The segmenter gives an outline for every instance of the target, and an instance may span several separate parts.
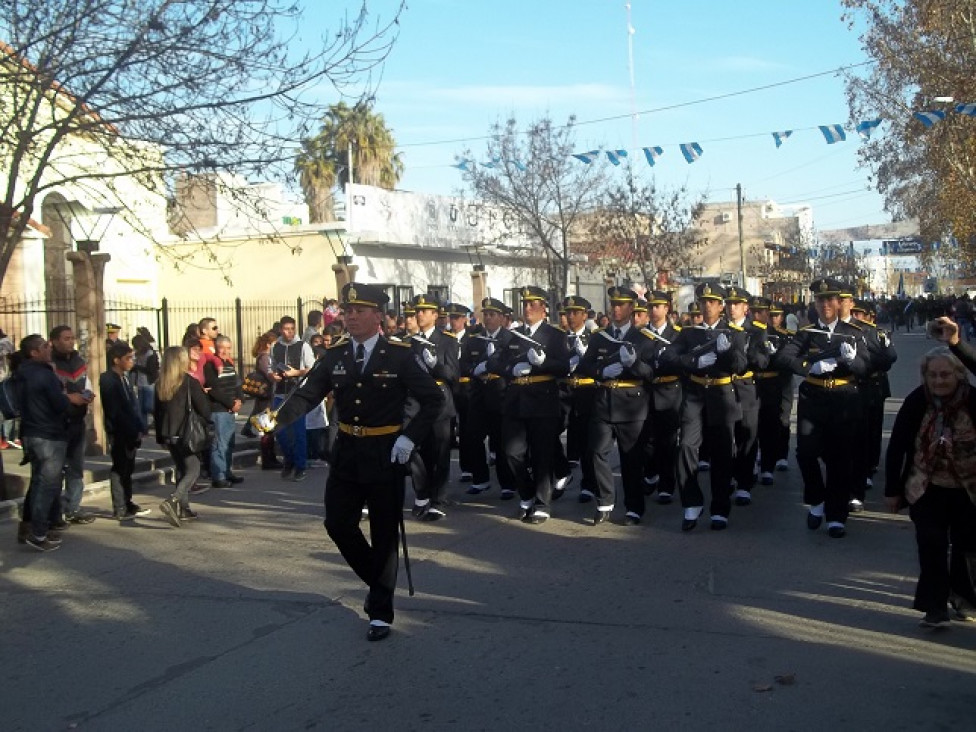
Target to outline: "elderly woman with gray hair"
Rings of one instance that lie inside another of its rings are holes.
[[[241,382],[232,357],[232,342],[227,336],[218,336],[214,342],[216,358],[206,362],[204,368],[204,385],[210,399],[212,408],[211,417],[214,427],[214,436],[210,457],[210,470],[213,488],[224,488],[243,481],[242,477],[235,475],[232,471],[232,462],[235,443],[235,415],[240,411],[242,404]]]
[[[920,570],[913,607],[925,614],[920,624],[924,627],[943,627],[950,623],[949,604],[956,620],[976,620],[976,592],[973,573],[976,553],[976,391],[968,384],[966,368],[950,347],[938,347],[923,356],[920,366],[922,384],[906,397],[896,417],[886,456],[886,505],[894,514],[907,505],[916,530]],[[941,335],[929,331],[942,341]]]

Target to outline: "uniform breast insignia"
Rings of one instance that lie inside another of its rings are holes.
[[[341,362],[335,364],[332,371],[333,375],[339,376],[342,375],[346,375],[347,373],[345,365]]]
[[[381,379],[394,379],[399,378],[399,374],[395,372],[383,371],[377,371],[372,374],[374,378]]]

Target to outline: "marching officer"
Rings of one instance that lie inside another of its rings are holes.
[[[481,307],[485,333],[468,337],[463,345],[460,361],[461,379],[469,378],[470,400],[467,419],[466,438],[461,444],[462,458],[472,471],[472,482],[466,493],[474,495],[487,491],[490,487],[489,463],[485,448],[486,437],[491,453],[502,454],[501,431],[506,379],[487,370],[487,361],[496,350],[504,349],[508,341],[514,337],[505,326],[507,306],[496,298],[482,299]],[[515,482],[507,461],[502,459],[495,461],[496,477],[500,486],[502,499],[512,499],[515,494]]]
[[[741,418],[742,412],[735,395],[732,376],[745,372],[747,363],[745,336],[744,331],[731,329],[723,313],[726,291],[718,284],[702,283],[696,287],[695,293],[702,316],[702,325],[683,328],[672,345],[663,352],[660,363],[679,367],[686,376],[681,413],[681,438],[677,471],[678,485],[684,510],[682,531],[691,531],[696,527],[704,507],[704,499],[698,480],[699,447],[706,438],[710,451],[711,500],[710,505],[711,529],[726,530],[731,506],[731,486],[735,445],[735,425]]]
[[[410,461],[410,471],[416,498],[411,512],[417,519],[434,522],[445,517],[446,496],[445,491],[450,469],[451,423],[456,414],[452,391],[459,375],[457,340],[438,328],[439,304],[435,298],[422,294],[414,297],[410,303],[415,311],[419,332],[411,336],[408,342],[416,355],[427,368],[444,395],[441,409],[428,434]],[[408,403],[406,418],[413,418],[414,404]]]
[[[737,286],[729,286],[725,302],[730,328],[744,332],[746,337],[746,353],[747,361],[745,371],[733,375],[733,386],[743,415],[735,426],[736,452],[734,460],[733,477],[736,486],[733,495],[733,500],[736,506],[751,505],[751,495],[755,480],[755,467],[758,450],[759,401],[754,373],[767,369],[769,362],[770,354],[765,336],[766,327],[763,323],[747,317],[751,295],[745,290]]]
[[[597,385],[589,427],[588,452],[584,459],[590,461],[596,482],[598,503],[593,525],[608,521],[614,505],[614,476],[609,461],[615,438],[620,458],[621,472],[627,525],[639,525],[646,509],[643,482],[644,443],[640,440],[648,410],[648,391],[646,383],[653,375],[653,359],[655,354],[651,338],[633,326],[631,321],[638,294],[624,287],[611,287],[608,291],[611,325],[594,333],[576,371],[582,376],[596,379]]]
[[[510,331],[513,336],[488,359],[487,370],[507,379],[502,430],[504,456],[499,455],[499,459],[508,459],[520,498],[520,518],[524,523],[543,524],[550,516],[550,502],[552,497],[555,444],[560,430],[561,414],[558,396],[558,379],[567,375],[569,368],[569,354],[565,333],[547,322],[546,292],[539,287],[527,286],[520,289],[522,308],[522,325]]]
[[[308,374],[303,384],[283,403],[276,413],[266,412],[255,417],[255,426],[264,431],[284,427],[318,406],[329,393],[334,395],[341,421],[331,459],[325,494],[325,528],[346,561],[369,588],[364,608],[370,620],[367,640],[376,641],[388,637],[394,617],[393,601],[398,565],[398,542],[404,492],[404,469],[415,446],[423,441],[441,409],[445,395],[406,344],[388,341],[380,334],[384,306],[390,300],[381,288],[352,282],[344,287],[341,294],[345,325],[350,338],[330,347]],[[370,545],[359,526],[362,507],[369,507]],[[413,418],[403,425],[403,414],[408,395],[417,405]]]
[[[786,468],[789,441],[789,424],[793,398],[793,373],[790,369],[776,368],[772,358],[765,368],[754,372],[759,403],[759,428],[760,482],[764,485],[773,485],[773,470]],[[793,336],[782,325],[783,308],[764,297],[754,297],[750,302],[750,311],[756,320],[766,326],[766,340],[769,352],[773,357]]]
[[[798,406],[797,459],[804,482],[804,502],[810,506],[806,523],[810,530],[818,530],[826,516],[829,537],[842,539],[846,534],[849,493],[854,474],[852,448],[855,444],[861,406],[856,380],[868,374],[869,360],[862,327],[840,320],[839,299],[843,286],[837,280],[825,278],[814,281],[809,288],[815,297],[816,321],[798,331],[791,341],[777,353],[776,361],[804,378],[799,388]],[[824,465],[826,480],[820,466],[820,460]]]
[[[880,403],[875,403],[868,415],[868,464],[870,468],[870,474],[866,481],[866,487],[873,486],[872,476],[877,470],[881,456],[882,431],[884,408],[884,400],[892,396],[888,374],[889,369],[882,368],[879,373],[879,379],[881,387],[881,398]],[[868,323],[876,328],[879,343],[885,354],[884,358],[890,359],[892,364],[898,358],[892,342],[891,334],[876,325],[876,307],[874,303],[862,303],[862,308],[855,307],[853,313],[860,323]]]
[[[455,383],[455,388],[453,393],[457,415],[454,421],[455,425],[453,429],[457,442],[460,474],[459,479],[463,482],[468,482],[472,480],[472,467],[468,465],[466,460],[468,453],[464,448],[464,444],[467,440],[467,418],[470,400],[470,376],[461,375]],[[472,334],[467,327],[471,311],[467,306],[459,303],[447,303],[443,309],[447,312],[450,331],[457,343],[459,358],[464,346],[470,339]]]
[[[651,399],[648,415],[644,428],[645,454],[645,494],[651,494],[656,487],[658,493],[657,502],[662,505],[670,504],[675,493],[682,392],[680,370],[675,364],[661,364],[661,354],[677,337],[681,330],[680,326],[673,325],[670,318],[671,300],[668,292],[653,290],[648,297],[649,320],[644,332],[651,337],[654,354],[653,361],[656,365],[650,387]]]
[[[562,304],[567,320],[567,338],[570,355],[570,376],[560,381],[560,396],[566,428],[566,452],[569,462],[580,465],[581,479],[579,502],[586,503],[592,501],[596,494],[596,485],[590,461],[584,459],[588,449],[589,422],[592,414],[596,383],[594,379],[576,373],[580,360],[586,352],[591,333],[586,327],[587,313],[592,307],[588,299],[575,295],[565,297]]]

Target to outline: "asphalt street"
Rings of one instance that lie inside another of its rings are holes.
[[[327,538],[320,518],[326,469],[316,469],[304,483],[283,482],[276,473],[247,469],[245,483],[198,497],[199,521],[176,530],[155,509],[167,489],[138,493],[135,501],[155,508],[152,515],[125,526],[108,519],[69,529],[60,551],[42,555],[15,543],[15,519],[0,522],[8,538],[0,543],[0,604],[5,633],[0,648],[0,727],[4,730],[322,730],[675,729],[968,729],[976,714],[976,624],[956,623],[949,630],[925,631],[910,606],[917,569],[914,535],[908,516],[883,513],[882,474],[842,541],[806,529],[798,471],[794,464],[769,487],[757,486],[753,506],[732,509],[729,531],[680,532],[681,506],[650,506],[644,525],[624,527],[619,505],[610,524],[591,527],[592,506],[577,504],[575,484],[554,507],[554,519],[538,528],[513,520],[516,503],[499,501],[497,489],[472,499],[455,480],[448,519],[431,525],[406,519],[417,595],[408,598],[402,568],[394,633],[382,643],[365,642],[364,590]],[[891,377],[896,398],[887,403],[889,427],[902,397],[918,383],[918,358],[932,344],[919,332],[894,336],[900,357]],[[103,492],[85,503],[108,514],[111,503]]]

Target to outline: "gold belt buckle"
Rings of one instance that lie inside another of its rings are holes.
[[[835,385],[835,379],[831,378],[828,378],[824,380],[824,386],[829,389],[833,389]]]
[[[354,425],[353,427],[352,425],[352,433],[353,435],[358,437],[363,435],[363,427],[362,427],[358,425]]]

